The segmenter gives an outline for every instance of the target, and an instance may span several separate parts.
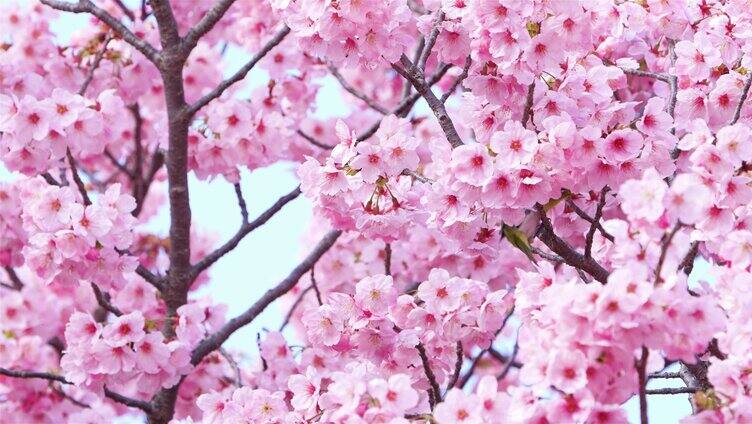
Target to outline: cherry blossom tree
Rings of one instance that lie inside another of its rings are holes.
[[[746,0],[380,0],[8,0],[0,8],[0,160],[20,177],[0,184],[0,411],[4,422],[100,423],[136,413],[151,423],[410,423],[627,423],[624,402],[638,397],[641,423],[648,423],[648,397],[685,396],[692,410],[682,423],[752,423],[752,101],[752,8]],[[313,203],[314,215],[298,266],[265,294],[238,288],[249,302],[244,313],[228,318],[226,306],[196,292],[212,285],[212,267],[301,193]],[[188,175],[234,185],[239,213],[237,234],[218,243],[191,216]],[[240,173],[282,162],[294,163],[301,185],[256,217],[249,216]],[[248,352],[227,351],[222,344],[276,301],[286,313],[282,328],[263,331]],[[317,93],[322,84],[337,84],[348,114],[337,120],[317,114]],[[63,14],[82,14],[90,23],[63,44],[49,26]],[[248,54],[248,62],[229,77],[222,62],[228,48]],[[169,233],[161,236],[146,225],[162,210],[169,210]],[[266,84],[243,91],[252,69],[265,70]],[[681,380],[682,387],[647,389],[648,380]],[[700,260],[710,271],[698,277],[692,266]]]

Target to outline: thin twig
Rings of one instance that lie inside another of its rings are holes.
[[[0,375],[14,378],[35,379],[43,379],[57,382],[68,385],[73,385],[73,384],[61,376],[46,372],[42,372],[19,370],[12,370],[4,368],[0,368]],[[147,402],[126,397],[117,393],[113,392],[106,387],[104,387],[105,396],[119,403],[132,407],[140,409],[148,413],[152,411],[152,406]]]
[[[502,381],[508,374],[515,362],[516,357],[519,349],[519,345],[516,341],[513,350],[504,367],[501,372],[497,376],[497,381]]]
[[[315,138],[310,135],[299,129],[295,132],[299,135],[308,141],[312,144],[318,147],[326,150],[330,150],[334,148],[336,146],[333,146],[322,143]]]
[[[299,305],[303,300],[306,294],[314,288],[313,283],[306,288],[301,291],[296,299],[288,311],[278,331],[282,332],[290,322],[295,311]]]
[[[648,378],[655,379],[666,379],[681,378],[681,374],[678,372],[661,372],[659,373],[655,373],[649,374]]]
[[[185,109],[188,116],[192,116],[211,101],[219,97],[230,87],[236,83],[244,79],[246,75],[250,72],[253,67],[275,47],[282,42],[285,37],[289,34],[290,28],[285,25],[282,29],[277,32],[261,49],[256,55],[233,75],[221,83],[213,90]]]
[[[249,213],[248,215],[247,205],[243,195],[241,186],[239,182],[234,184],[234,188],[236,195],[241,214],[242,220],[242,224],[244,225],[248,223],[248,219]]]
[[[431,387],[429,394],[431,409],[437,404],[441,402],[441,393],[439,385],[431,368],[427,354],[424,346],[421,342],[416,345],[424,370],[424,372],[428,380]]]
[[[388,115],[390,113],[387,109],[382,106],[378,104],[372,99],[368,96],[361,92],[351,85],[349,83],[339,71],[337,68],[332,65],[329,65],[328,68],[330,72],[339,82],[343,89],[362,101],[369,107],[374,110],[384,115]]]
[[[89,0],[80,0],[76,3],[72,3],[59,0],[39,0],[44,4],[58,10],[74,13],[90,13],[106,24],[118,34],[122,39],[135,48],[156,65],[159,65],[161,55],[155,48],[145,41],[139,38],[117,19],[104,10],[98,7]]]
[[[462,68],[462,72],[457,76],[452,85],[442,96],[440,99],[441,103],[446,103],[447,100],[468,76],[469,70],[472,64],[472,60],[470,56],[467,56],[464,67]]]
[[[413,93],[399,104],[391,113],[399,117],[406,117],[409,112],[415,104],[421,97],[421,93]],[[451,67],[451,65],[446,64],[440,66],[429,79],[427,83],[428,87],[432,86],[442,78]],[[357,136],[356,142],[361,142],[371,137],[380,127],[382,119],[381,118],[365,131]]]
[[[94,61],[91,66],[83,83],[78,92],[79,95],[84,96],[86,91],[93,80],[94,74],[99,67],[104,56],[106,52],[107,47],[112,38],[107,34],[106,37],[99,52],[97,54]]]
[[[191,28],[186,34],[183,40],[183,48],[186,55],[194,49],[201,37],[208,33],[220,20],[225,14],[230,7],[234,4],[235,0],[219,0],[212,8],[208,10],[198,23]]]
[[[237,363],[231,355],[224,348],[220,347],[218,350],[219,352],[225,359],[229,364],[233,371],[235,375],[234,384],[239,388],[243,386],[242,380],[242,376],[241,371]]]
[[[681,222],[677,222],[672,229],[668,235],[663,237],[662,247],[658,262],[656,267],[654,284],[659,284],[662,280],[661,275],[662,268],[672,241],[675,235],[682,226]]]
[[[541,225],[538,237],[547,247],[557,254],[570,266],[583,270],[603,284],[606,284],[608,278],[609,272],[591,257],[586,257],[575,250],[566,242],[557,236],[554,231],[550,220],[545,214],[541,206],[539,210],[541,218]]]
[[[91,205],[91,202],[84,184],[78,172],[76,164],[71,152],[70,148],[67,147],[66,154],[71,172],[75,183],[79,191],[86,206]]]
[[[441,30],[441,25],[445,16],[443,11],[439,9],[434,20],[432,29],[426,39],[425,45],[416,64],[421,73],[425,71],[426,63],[436,42],[438,36]]]
[[[685,394],[692,394],[698,391],[700,389],[689,387],[667,387],[669,388],[649,389],[645,390],[645,395],[662,395]]]
[[[91,286],[98,304],[100,307],[116,316],[121,316],[122,312],[118,308],[111,304],[108,294],[103,292],[99,286],[93,282],[90,282]]]
[[[571,199],[567,199],[566,202],[578,216],[591,224],[595,224],[602,236],[612,242],[615,240],[613,236],[604,229],[601,223],[596,221],[591,217],[583,210]]]
[[[456,359],[454,372],[450,379],[446,389],[445,393],[455,386],[459,378],[460,373],[464,360],[464,356],[463,347],[461,341],[456,341]]]
[[[319,305],[319,306],[323,305],[322,295],[318,286],[315,276],[315,262],[311,267],[310,275],[311,285],[315,293],[316,299]]]
[[[597,205],[594,217],[589,230],[586,237],[585,254],[586,257],[592,257],[592,248],[594,237],[595,232],[597,228],[600,224],[600,220],[602,216],[603,208],[605,204],[606,200],[606,195],[610,189],[608,186],[604,186],[600,192],[599,201]]]
[[[750,89],[752,85],[752,71],[748,71],[748,74],[744,85],[741,94],[739,102],[736,108],[734,113],[733,118],[729,124],[730,125],[735,125],[740,118],[743,107],[749,93]]]
[[[206,256],[192,267],[192,275],[196,276],[205,270],[226,254],[233,250],[243,239],[247,235],[257,228],[263,225],[285,206],[288,203],[296,198],[301,194],[300,187],[296,187],[294,190],[279,199],[269,208],[260,215],[252,222],[244,222],[235,235],[221,246]]]

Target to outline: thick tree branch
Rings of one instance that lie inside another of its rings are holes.
[[[201,362],[204,357],[221,346],[233,333],[251,322],[260,314],[274,301],[286,293],[296,285],[301,276],[310,270],[319,258],[325,254],[333,245],[341,234],[341,231],[330,231],[321,240],[309,255],[283,280],[276,286],[268,291],[245,312],[229,321],[218,331],[200,342],[193,352],[191,362],[195,365]]]
[[[103,22],[116,32],[121,38],[140,52],[154,64],[158,64],[160,60],[160,54],[155,48],[145,41],[139,38],[117,19],[104,10],[97,6],[89,0],[79,0],[75,3],[58,0],[39,0],[44,4],[57,10],[75,13],[89,13],[93,15]]]
[[[288,203],[298,197],[301,193],[300,188],[296,187],[294,190],[279,199],[269,208],[251,222],[244,221],[240,228],[233,237],[193,266],[191,272],[193,278],[205,270],[212,265],[223,256],[233,250],[240,242],[244,237],[257,228],[263,225],[285,206]],[[246,211],[244,218],[248,215]],[[241,203],[241,212],[243,207]]]
[[[591,257],[586,257],[576,251],[567,243],[555,234],[550,220],[540,207],[539,211],[541,215],[541,228],[538,237],[546,246],[563,259],[565,263],[575,268],[581,269],[589,274],[601,283],[606,284],[608,278],[609,272]]]
[[[187,108],[186,112],[188,116],[192,116],[211,101],[219,97],[230,87],[243,79],[258,62],[276,46],[281,43],[284,38],[289,34],[291,28],[284,26],[272,39],[268,41],[256,55],[232,76],[218,85],[215,89],[205,95]]]

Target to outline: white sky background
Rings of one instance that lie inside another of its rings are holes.
[[[228,319],[243,312],[268,289],[274,286],[298,264],[301,256],[309,246],[302,246],[300,240],[311,220],[311,203],[302,195],[287,205],[266,224],[247,236],[237,248],[225,256],[211,268],[211,282],[199,291],[200,295],[209,294],[216,302],[228,304]],[[191,173],[190,192],[193,221],[203,231],[216,234],[220,243],[229,238],[236,232],[240,223],[240,215],[233,186],[220,177],[212,182],[199,181]],[[298,185],[294,164],[281,163],[270,167],[242,173],[242,185],[251,220],[280,198]],[[278,329],[286,312],[275,302],[253,323],[238,331],[226,342],[225,347],[232,352],[243,352],[247,361],[257,357],[256,334],[264,328]],[[657,395],[648,397],[650,422],[664,424],[675,423],[691,412],[686,395]],[[317,98],[317,115],[324,117],[343,115],[346,109],[335,80],[329,77],[323,83]],[[65,15],[51,26],[62,40],[67,40],[74,31],[87,25],[88,19],[83,15]],[[229,76],[249,59],[247,53],[231,47],[225,55],[225,74]],[[168,206],[165,206],[151,224],[166,234],[169,226]],[[246,79],[250,87],[266,84],[268,74],[256,68]],[[634,397],[626,406],[631,423],[639,423],[639,405]],[[681,380],[654,380],[647,387],[654,388],[681,385]],[[0,164],[0,183],[15,178]],[[706,274],[706,266],[699,265],[695,268],[702,268],[701,274]]]

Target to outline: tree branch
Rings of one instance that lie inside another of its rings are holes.
[[[586,257],[576,251],[567,243],[555,234],[551,223],[541,207],[539,210],[541,217],[541,228],[538,237],[547,247],[557,254],[569,265],[575,268],[581,269],[589,274],[601,283],[606,284],[608,278],[609,272],[591,257]]]
[[[464,354],[462,345],[461,341],[456,341],[456,359],[454,372],[450,379],[446,389],[445,393],[455,386],[459,378],[460,373],[464,360]]]
[[[351,85],[347,81],[341,74],[336,67],[330,64],[328,68],[330,72],[338,81],[344,90],[345,89],[350,94],[364,102],[367,106],[383,115],[388,115],[390,112],[386,109],[377,103],[372,99],[368,96],[361,92]]]
[[[9,266],[4,266],[4,270],[5,270],[12,284],[11,285],[15,290],[19,290],[23,289],[24,285],[23,283],[13,268]]]
[[[416,345],[424,370],[424,372],[428,380],[431,387],[429,390],[429,402],[432,410],[442,399],[440,388],[435,376],[431,368],[424,345],[421,342]]]
[[[157,66],[160,61],[160,54],[155,48],[145,41],[139,38],[117,19],[104,10],[98,7],[89,0],[80,0],[76,3],[72,3],[59,0],[39,0],[44,4],[57,10],[75,13],[88,13],[93,15],[103,22],[119,35],[122,39],[135,48]]]
[[[404,119],[407,115],[414,105],[421,97],[420,93],[413,93],[399,104],[391,113]],[[429,87],[438,82],[446,73],[451,67],[451,65],[441,65],[429,79],[427,83]],[[361,142],[371,137],[379,128],[382,120],[380,119],[372,125],[372,126],[362,133],[358,135],[356,142]]]
[[[314,288],[313,283],[306,288],[302,290],[288,311],[278,331],[282,332],[290,322],[295,311],[299,305],[303,300],[306,294]]]
[[[464,145],[451,119],[448,114],[444,105],[435,95],[424,79],[422,72],[403,54],[400,60],[405,69],[395,64],[392,64],[393,69],[408,80],[415,87],[417,92],[424,98],[436,117],[450,144],[455,148]]]
[[[521,121],[523,127],[527,127],[527,123],[532,113],[532,109],[533,105],[534,97],[535,82],[533,81],[528,87],[527,95],[526,96],[526,100]]]
[[[733,118],[729,124],[730,125],[735,125],[740,118],[742,109],[750,90],[750,88],[752,85],[752,71],[748,71],[748,75],[742,90],[739,102],[736,108],[734,113]]]
[[[98,285],[93,282],[90,283],[96,299],[100,307],[116,316],[121,316],[122,312],[118,308],[111,304],[109,299],[109,295],[103,292]]]
[[[94,74],[99,67],[104,56],[106,52],[107,47],[112,38],[108,34],[104,40],[100,50],[97,54],[94,61],[91,66],[83,83],[78,92],[79,95],[84,96],[86,91],[93,80]]]
[[[601,222],[596,221],[591,217],[583,210],[571,199],[566,200],[568,206],[570,206],[578,216],[588,222],[592,225],[596,225],[599,231],[603,237],[607,239],[613,243],[615,239],[611,234],[606,231],[600,223]]]
[[[210,9],[206,13],[196,25],[186,33],[183,43],[183,47],[188,55],[193,50],[202,36],[210,32],[225,14],[230,7],[234,4],[235,0],[220,0]]]
[[[647,348],[643,346],[641,352],[641,358],[635,361],[635,367],[638,373],[638,387],[640,411],[640,420],[641,424],[648,424],[648,417],[646,391],[647,378],[646,377],[646,370],[649,352]]]
[[[0,368],[0,375],[2,375],[13,378],[34,379],[43,379],[68,385],[73,385],[73,384],[61,376],[46,372],[42,372],[19,370],[12,370],[4,368]],[[147,402],[130,398],[114,392],[105,387],[104,390],[105,396],[116,402],[132,407],[140,409],[148,413],[152,411],[152,406]]]
[[[258,62],[276,46],[281,43],[284,38],[289,34],[291,28],[284,26],[272,39],[268,41],[256,55],[232,76],[218,85],[215,89],[205,95],[187,108],[186,112],[188,116],[192,116],[211,101],[219,97],[230,87],[243,79]]]
[[[472,64],[472,60],[469,55],[466,59],[465,64],[461,72],[454,81],[452,85],[442,96],[440,99],[441,103],[445,103],[448,99],[460,85],[468,76],[469,70]]]
[[[606,200],[606,195],[610,189],[608,186],[604,186],[601,190],[595,214],[591,223],[591,225],[586,237],[585,253],[585,257],[592,258],[592,248],[595,231],[600,224],[600,220],[602,216],[603,208],[605,204]]]
[[[417,67],[421,72],[425,72],[426,63],[431,53],[431,51],[436,42],[438,36],[441,30],[441,24],[445,17],[444,12],[439,9],[434,20],[432,29],[426,39],[425,44],[417,63]]]
[[[684,394],[692,394],[698,391],[700,389],[689,387],[666,387],[668,388],[650,389],[645,390],[645,395],[661,395]]]
[[[296,187],[294,190],[279,199],[269,208],[251,222],[244,221],[240,228],[235,235],[221,246],[209,254],[193,266],[191,272],[192,277],[194,278],[206,269],[212,265],[223,256],[233,250],[240,242],[244,237],[257,228],[263,225],[285,206],[288,203],[296,198],[301,194],[300,187]]]
[[[268,291],[245,312],[227,322],[220,330],[201,341],[193,351],[191,361],[193,365],[199,364],[206,355],[220,347],[233,333],[251,322],[260,314],[274,301],[286,293],[294,287],[302,275],[310,270],[318,259],[326,253],[333,245],[342,232],[336,230],[327,233],[309,255],[283,280],[276,286]]]

